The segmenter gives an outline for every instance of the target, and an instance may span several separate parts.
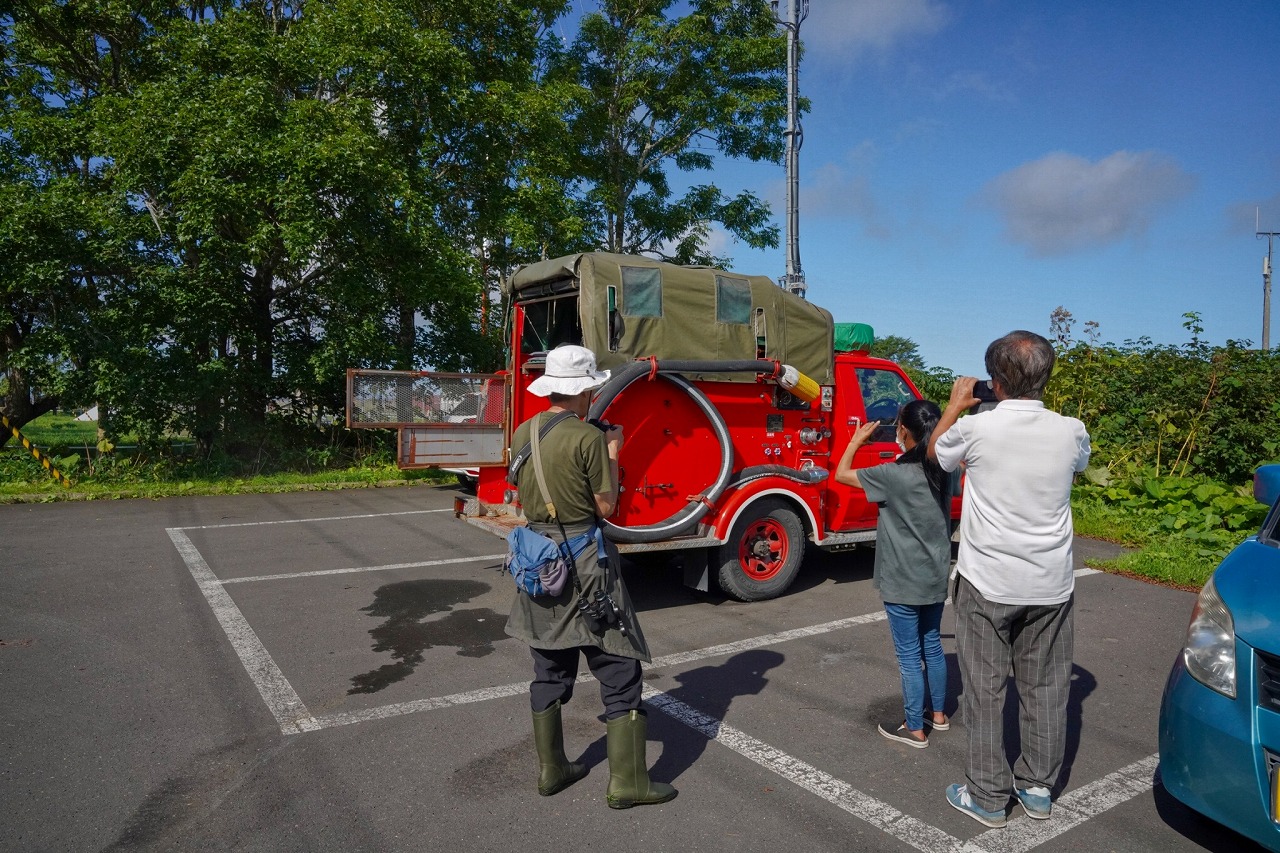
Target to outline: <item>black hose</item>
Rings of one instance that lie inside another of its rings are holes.
[[[762,360],[713,361],[673,360],[656,360],[656,373],[664,375],[675,373],[723,373],[746,372],[767,374],[771,377],[780,374],[780,366],[776,361]],[[632,362],[611,376],[594,400],[590,408],[590,417],[598,417],[626,387],[636,380],[655,372],[655,364],[648,360]]]
[[[736,488],[755,480],[773,476],[788,479],[806,485],[812,485],[826,480],[830,472],[816,467],[804,469],[798,469],[781,465],[758,465],[743,469],[731,479],[728,486]]]
[[[703,493],[704,500],[692,500],[683,508],[662,522],[634,527],[620,527],[604,519],[602,525],[608,538],[620,543],[649,543],[676,537],[693,528],[725,490],[732,474],[733,453],[731,439],[723,417],[702,391],[678,374],[683,373],[714,373],[747,372],[775,375],[780,368],[777,362],[761,360],[723,361],[658,361],[635,361],[609,378],[590,407],[589,418],[599,418],[612,402],[631,384],[642,377],[656,373],[684,390],[708,418],[721,448],[721,464],[713,485]]]

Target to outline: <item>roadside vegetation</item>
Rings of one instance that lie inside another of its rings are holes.
[[[1059,349],[1059,365],[1046,394],[1046,405],[1084,420],[1090,431],[1094,449],[1092,463],[1075,492],[1077,531],[1139,548],[1105,567],[1197,590],[1226,553],[1258,528],[1267,509],[1252,498],[1252,473],[1259,465],[1280,460],[1280,353],[1251,349],[1248,342],[1229,341],[1224,347],[1205,344],[1200,317],[1195,311],[1183,315],[1189,340],[1183,345],[1158,345],[1145,338],[1120,345],[1099,342],[1097,323],[1085,323],[1085,340],[1073,339],[1073,315],[1061,307],[1051,317],[1051,333]]]
[[[43,501],[165,497],[179,495],[237,494],[455,483],[455,476],[436,470],[401,471],[394,462],[394,435],[389,431],[335,431],[327,444],[262,445],[258,454],[244,459],[222,454],[198,456],[194,443],[178,437],[154,446],[98,444],[96,423],[79,421],[68,415],[50,414],[28,424],[22,432],[50,463],[72,482],[69,488],[55,481],[36,457],[15,441],[0,453],[0,503]]]
[[[1091,463],[1072,495],[1077,533],[1114,542],[1134,550],[1102,567],[1181,588],[1198,589],[1224,555],[1258,527],[1267,509],[1252,498],[1252,471],[1259,465],[1280,458],[1280,356],[1235,343],[1213,348],[1200,342],[1199,316],[1188,314],[1184,325],[1192,339],[1180,346],[1155,345],[1145,340],[1118,345],[1098,342],[1094,324],[1086,324],[1090,340],[1073,340],[1071,314],[1060,307],[1051,318],[1050,330],[1059,351],[1059,364],[1045,396],[1048,406],[1086,422],[1095,448]],[[75,483],[70,491],[56,484],[29,453],[0,452],[0,501],[237,493],[454,482],[452,475],[437,471],[400,471],[394,464],[393,433],[376,430],[315,429],[289,434],[282,422],[253,455],[199,455],[194,444],[177,436],[158,446],[98,446],[95,424],[53,414],[29,424],[27,433]],[[910,340],[888,337],[877,342],[878,351],[907,365],[928,397],[944,403],[954,375],[924,366]]]
[[[391,431],[342,429],[347,368],[493,370],[503,364],[502,284],[524,262],[603,249],[728,268],[732,259],[711,255],[721,232],[753,248],[779,244],[769,205],[750,191],[712,183],[720,159],[781,162],[786,124],[785,43],[766,0],[601,0],[584,10],[566,0],[464,0],[444,5],[372,0],[357,4],[79,4],[26,0],[0,11],[0,52],[6,84],[0,114],[0,409],[74,484],[65,490],[9,433],[0,430],[0,501],[222,493],[450,481],[450,474],[397,470]],[[1188,344],[1102,343],[1094,322],[1075,340],[1071,313],[1060,307],[1049,321],[1060,360],[1045,403],[1086,422],[1094,441],[1093,465],[1075,492],[1079,530],[1138,548],[1110,568],[1197,587],[1224,553],[1255,527],[1261,512],[1248,494],[1250,472],[1280,449],[1280,363],[1274,351],[1203,344],[1198,315],[1187,314]],[[945,402],[954,375],[924,363],[911,340],[889,335],[872,352],[901,362],[927,398]],[[573,40],[559,39],[562,17],[585,10]],[[75,422],[69,414],[97,405],[98,423]]]
[[[156,449],[174,435],[188,436],[202,458],[256,463],[264,448],[319,444],[342,411],[347,368],[491,371],[501,366],[504,324],[499,294],[510,272],[524,263],[591,250],[656,255],[680,263],[728,264],[712,253],[722,232],[753,248],[778,245],[779,231],[767,203],[749,190],[716,183],[722,159],[782,163],[786,127],[785,42],[767,0],[602,0],[584,5],[562,0],[318,3],[202,2],[85,4],[24,0],[0,8],[0,377],[0,409],[20,428],[47,413],[97,408],[107,441]]]
[[[1144,338],[1117,344],[1101,341],[1097,323],[1083,323],[1083,340],[1074,337],[1075,318],[1061,306],[1050,317],[1048,335],[1055,345],[1059,359],[1044,399],[1049,408],[1081,419],[1089,429],[1093,447],[1092,462],[1073,492],[1076,533],[1129,546],[1133,551],[1101,567],[1183,588],[1199,589],[1219,562],[1235,545],[1256,531],[1267,510],[1252,497],[1252,472],[1261,464],[1280,461],[1280,352],[1252,350],[1248,342],[1229,341],[1224,347],[1205,344],[1200,317],[1195,311],[1183,315],[1190,340],[1182,345],[1161,345]],[[900,362],[926,397],[945,406],[955,375],[946,369],[926,366],[911,340],[890,336],[877,341],[871,352]]]

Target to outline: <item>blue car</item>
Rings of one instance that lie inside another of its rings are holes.
[[[1280,465],[1266,465],[1255,471],[1254,496],[1272,506],[1258,534],[1244,541],[1226,557],[1203,588],[1192,615],[1182,653],[1173,666],[1164,691],[1159,722],[1160,773],[1166,790],[1182,803],[1273,850],[1280,851]]]

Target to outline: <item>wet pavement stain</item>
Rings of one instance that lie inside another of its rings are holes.
[[[119,851],[196,849],[204,847],[198,839],[212,840],[222,828],[218,818],[224,807],[231,810],[239,798],[252,798],[256,784],[274,788],[277,765],[297,741],[289,738],[281,739],[277,730],[275,736],[252,736],[190,757],[169,777],[149,791],[126,822],[117,839],[102,849],[103,853],[115,853]]]
[[[492,587],[482,582],[427,579],[389,584],[375,590],[373,603],[360,610],[374,617],[383,617],[386,621],[369,632],[374,641],[373,652],[391,652],[395,662],[353,677],[348,694],[374,693],[409,676],[423,660],[425,651],[436,646],[455,646],[459,656],[481,658],[495,651],[492,643],[505,638],[506,614],[499,614],[488,608],[457,610],[453,608],[489,591]],[[432,618],[436,614],[447,614]]]
[[[537,754],[530,735],[529,740],[488,751],[462,767],[452,771],[447,789],[452,795],[466,799],[488,799],[512,797],[536,789],[539,768]]]
[[[517,742],[483,752],[471,761],[452,772],[448,790],[452,795],[466,799],[500,799],[514,796],[527,797],[536,789],[539,766],[530,723],[525,722],[526,731],[520,732],[521,721],[517,720],[505,730],[508,737],[513,730],[520,735]],[[566,716],[563,721],[564,747],[567,757],[572,761],[585,764],[596,782],[577,790],[577,794],[595,798],[608,778],[605,723],[597,719]],[[483,749],[484,741],[479,741],[479,748]]]

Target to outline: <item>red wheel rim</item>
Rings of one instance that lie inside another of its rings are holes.
[[[789,544],[785,528],[777,521],[771,518],[762,518],[750,524],[744,532],[739,544],[739,563],[745,575],[753,581],[767,581],[777,575],[785,565],[789,551]]]

